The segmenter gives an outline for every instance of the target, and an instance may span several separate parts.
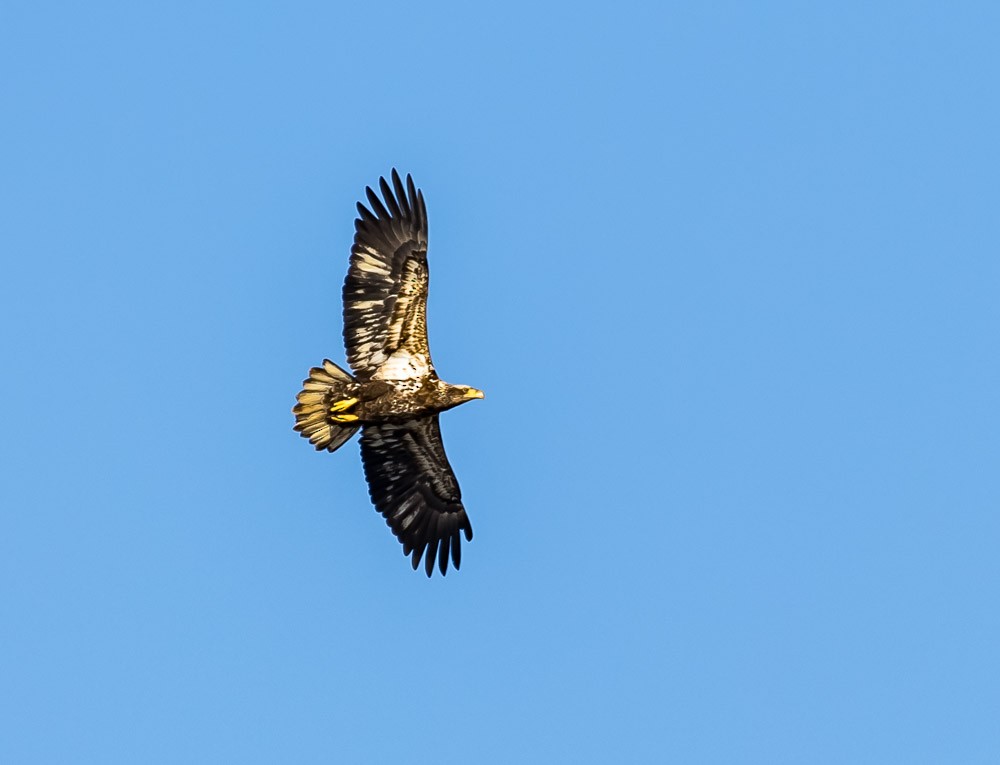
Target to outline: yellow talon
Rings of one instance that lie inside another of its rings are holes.
[[[343,411],[352,407],[359,402],[357,398],[350,398],[339,401],[331,405],[330,410],[332,412],[338,412]]]
[[[356,421],[360,418],[358,416],[351,414],[341,414],[337,415],[332,415],[331,420],[335,422],[345,423],[350,422]]]

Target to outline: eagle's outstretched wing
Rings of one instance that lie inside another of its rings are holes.
[[[456,570],[461,564],[460,532],[464,532],[467,542],[472,540],[472,528],[461,501],[461,491],[444,451],[437,414],[412,420],[365,425],[362,430],[361,441],[362,458],[372,501],[403,546],[404,555],[412,555],[412,565],[416,570],[426,549],[425,568],[428,577],[432,573],[436,557],[442,576],[446,573],[449,554]]]
[[[415,189],[411,176],[407,175],[405,189],[395,168],[391,174],[393,189],[383,177],[379,184],[384,200],[384,204],[369,186],[366,191],[371,210],[358,202],[359,218],[355,220],[356,231],[348,273],[343,289],[344,311],[344,336],[348,361],[360,380],[424,378],[433,372],[426,332],[426,304],[428,288],[427,249],[427,214],[422,193]]]

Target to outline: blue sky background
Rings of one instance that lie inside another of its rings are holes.
[[[834,3],[494,4],[55,4],[8,2],[0,6],[0,350],[0,761],[12,763],[378,762],[995,763],[1000,752],[1000,359],[1000,98],[996,3]],[[412,570],[369,503],[356,444],[321,455],[291,431],[293,398],[307,369],[326,355],[343,362],[340,298],[357,198],[393,166],[412,173],[428,198],[431,238],[430,341],[443,378],[484,388],[488,397],[443,416],[444,438],[476,530],[459,573],[430,580]]]

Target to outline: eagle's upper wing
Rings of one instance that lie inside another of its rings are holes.
[[[362,458],[372,501],[403,546],[404,555],[412,555],[413,569],[417,568],[426,548],[430,547],[425,560],[425,569],[428,576],[432,573],[436,556],[442,576],[446,573],[449,552],[455,569],[459,569],[461,560],[460,532],[464,532],[467,541],[472,539],[471,525],[461,501],[461,491],[444,451],[437,414],[412,420],[364,425],[361,437]]]
[[[393,188],[381,177],[380,183],[384,204],[369,186],[366,191],[371,210],[358,202],[359,218],[355,220],[356,230],[349,270],[343,289],[344,309],[344,337],[349,364],[360,379],[402,379],[424,377],[433,372],[426,331],[426,302],[428,290],[427,245],[427,219],[424,199],[408,174],[405,189],[395,168],[391,173]]]

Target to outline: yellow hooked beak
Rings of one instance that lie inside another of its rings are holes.
[[[484,395],[483,391],[473,388],[469,388],[464,394],[464,398],[469,399],[483,399]]]

